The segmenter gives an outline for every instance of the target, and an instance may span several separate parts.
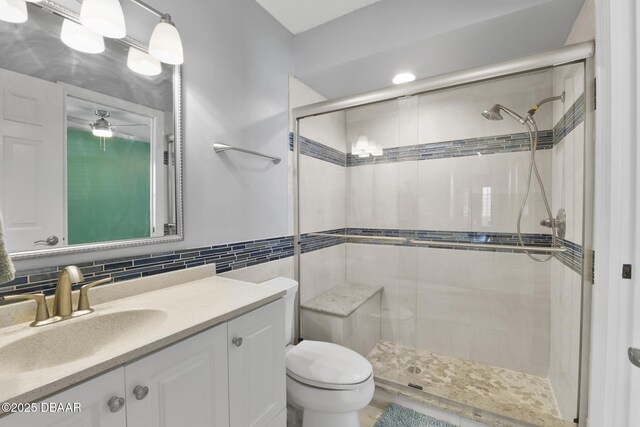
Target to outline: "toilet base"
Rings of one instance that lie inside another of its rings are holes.
[[[360,427],[358,412],[335,413],[319,412],[307,409],[303,409],[303,418],[302,427]]]

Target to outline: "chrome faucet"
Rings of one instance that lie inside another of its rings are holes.
[[[59,316],[63,318],[71,316],[73,312],[72,305],[72,295],[71,297],[72,284],[76,284],[82,282],[84,278],[80,269],[75,266],[66,266],[63,270],[59,277],[56,288],[52,312],[53,316]]]

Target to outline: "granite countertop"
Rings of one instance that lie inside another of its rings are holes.
[[[359,285],[351,284],[343,284],[333,287],[324,293],[309,301],[302,304],[301,308],[342,317],[347,317],[383,289],[382,286]]]
[[[162,314],[154,319],[153,327],[119,331],[116,338],[75,360],[49,367],[23,371],[12,368],[16,364],[4,359],[0,365],[0,402],[33,402],[114,368],[118,367],[185,338],[241,315],[278,299],[284,295],[284,291],[250,283],[216,276],[212,276],[180,284],[171,284],[167,287],[94,305],[95,312],[86,316],[36,328],[30,327],[28,322],[7,326],[0,329],[1,348],[25,338],[34,348],[25,348],[25,352],[42,352],[43,358],[55,356],[46,348],[39,348],[37,339],[29,339],[41,332],[55,333],[66,333],[63,328],[77,329],[80,325],[73,324],[95,316],[101,321],[107,322],[118,317],[120,312],[139,313],[139,310],[155,310]],[[111,285],[112,289],[126,289],[127,281]],[[155,281],[163,281],[159,274]]]

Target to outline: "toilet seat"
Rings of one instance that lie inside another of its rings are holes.
[[[313,387],[332,390],[349,390],[357,388],[371,378],[373,371],[372,367],[368,360],[354,351],[336,344],[325,342],[305,340],[288,351],[286,357],[287,375],[296,381]]]

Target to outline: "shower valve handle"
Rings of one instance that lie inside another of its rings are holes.
[[[544,219],[540,221],[540,225],[545,227],[550,228],[552,227],[552,223],[551,219],[547,218],[549,219]]]

